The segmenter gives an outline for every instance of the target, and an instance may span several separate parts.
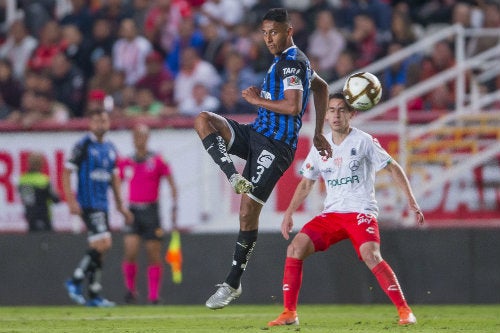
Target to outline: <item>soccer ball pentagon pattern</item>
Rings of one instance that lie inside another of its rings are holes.
[[[343,93],[348,104],[355,109],[361,111],[366,111],[372,108],[380,101],[382,94],[382,87],[378,78],[370,72],[360,72],[359,73],[355,73],[349,76],[346,81],[343,88]]]

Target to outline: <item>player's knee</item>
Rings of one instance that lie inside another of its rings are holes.
[[[373,251],[364,251],[361,255],[363,260],[367,266],[371,268],[374,267],[383,260],[382,255],[381,257],[380,251],[375,250]]]
[[[203,131],[207,126],[210,120],[210,112],[206,111],[202,111],[195,117],[194,122],[194,126],[195,130],[199,133]]]

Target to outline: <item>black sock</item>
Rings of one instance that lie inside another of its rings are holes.
[[[93,269],[92,265],[97,261],[100,261],[101,255],[97,250],[93,249],[89,249],[84,256],[80,261],[78,265],[73,274],[73,275],[72,279],[74,283],[81,283],[87,274],[89,270],[89,269]]]
[[[102,266],[102,254],[94,250],[95,252],[92,253],[92,260],[87,272],[88,284],[88,292],[90,298],[94,298],[98,296],[102,288],[101,282]]]
[[[228,179],[234,174],[237,173],[236,169],[232,160],[228,154],[226,149],[226,145],[223,138],[215,132],[210,134],[202,140],[203,145],[207,151],[214,161],[220,168],[225,174]]]
[[[244,271],[255,246],[258,234],[258,230],[246,231],[242,231],[240,230],[237,241],[235,246],[235,250],[233,256],[233,264],[229,273],[225,281],[228,284],[232,287],[236,289],[239,287],[242,275]]]

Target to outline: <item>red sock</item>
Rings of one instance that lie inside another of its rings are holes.
[[[157,301],[159,298],[160,284],[162,277],[162,267],[159,263],[155,265],[150,265],[148,268],[148,289],[149,293],[148,297],[149,301]]]
[[[283,291],[284,307],[291,311],[296,311],[298,301],[298,297],[302,282],[303,264],[303,260],[287,257],[285,264],[283,282]]]
[[[125,262],[125,260],[122,264],[122,271],[124,278],[126,288],[131,292],[134,293],[136,292],[136,280],[137,268],[137,264],[133,262]]]
[[[408,306],[398,281],[396,276],[391,268],[387,262],[382,261],[372,269],[372,273],[374,274],[378,281],[380,286],[390,299],[394,305],[398,308]]]

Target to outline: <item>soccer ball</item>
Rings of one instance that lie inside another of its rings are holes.
[[[353,108],[360,111],[365,111],[370,109],[376,105],[380,101],[382,94],[382,87],[378,78],[370,72],[360,72],[359,73],[355,73],[349,76],[346,81],[343,88],[343,93],[348,104]]]

